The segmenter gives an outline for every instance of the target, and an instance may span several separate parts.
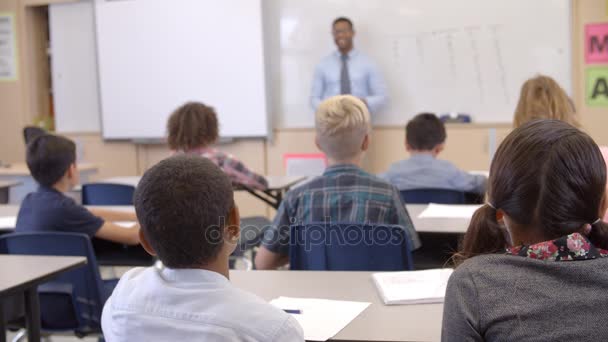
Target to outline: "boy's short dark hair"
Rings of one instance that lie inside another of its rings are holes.
[[[48,134],[44,134],[35,138],[28,144],[27,148],[26,161],[33,178],[42,186],[51,187],[61,180],[70,166],[76,161],[76,147],[73,141],[67,138],[60,136]]]
[[[178,155],[164,160],[147,170],[138,185],[134,195],[134,202],[136,213],[144,235],[165,266],[172,268],[186,268],[199,267],[213,261],[218,255],[224,240],[223,231],[233,204],[233,191],[231,181],[219,167],[209,160],[198,156]]]
[[[429,113],[420,113],[410,120],[406,126],[406,140],[410,147],[415,150],[432,150],[436,146],[445,142],[446,138],[446,132],[444,124],[435,114]]]

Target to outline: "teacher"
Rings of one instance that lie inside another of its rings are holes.
[[[338,50],[321,60],[316,68],[312,85],[311,100],[312,107],[316,110],[318,106],[324,99],[341,94],[348,94],[358,97],[365,102],[371,112],[376,113],[385,105],[388,99],[386,86],[381,74],[369,58],[354,48],[353,39],[355,33],[352,21],[345,17],[339,17],[332,22],[332,34]]]

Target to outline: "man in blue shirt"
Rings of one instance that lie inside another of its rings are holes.
[[[311,106],[316,110],[322,101],[332,96],[349,94],[359,98],[364,101],[372,113],[377,113],[388,100],[386,84],[377,68],[367,56],[354,49],[353,40],[355,33],[351,20],[343,16],[334,20],[332,27],[332,33],[338,50],[322,60],[316,68],[312,86],[311,99]]]

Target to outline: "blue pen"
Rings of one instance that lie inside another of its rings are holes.
[[[297,309],[283,309],[286,313],[293,314],[302,314],[302,311]]]

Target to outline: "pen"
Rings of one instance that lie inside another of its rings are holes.
[[[302,314],[302,310],[296,309],[283,309],[286,313],[293,314]]]

